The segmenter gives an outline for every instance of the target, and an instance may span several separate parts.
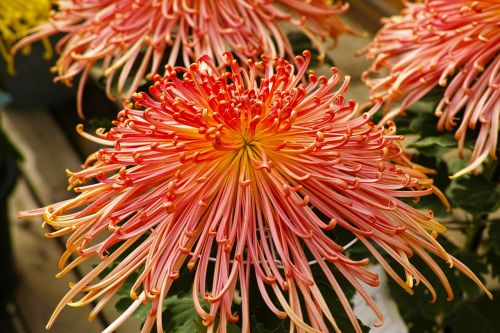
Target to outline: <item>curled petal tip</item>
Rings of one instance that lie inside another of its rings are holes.
[[[318,278],[307,267],[315,265],[336,292],[346,313],[352,311],[347,298],[339,288],[332,270],[333,265],[363,294],[363,283],[378,286],[378,275],[369,271],[369,259],[351,260],[343,247],[332,239],[332,227],[345,229],[369,249],[386,270],[407,292],[423,277],[410,262],[413,252],[425,258],[428,251],[447,261],[453,260],[433,237],[443,229],[431,216],[404,203],[404,198],[431,194],[432,182],[402,154],[396,129],[370,123],[371,112],[359,116],[355,102],[347,102],[343,96],[350,82],[340,80],[337,73],[304,84],[303,79],[307,72],[308,61],[290,62],[282,58],[253,67],[242,67],[236,62],[220,71],[213,60],[207,57],[205,64],[212,70],[204,71],[194,66],[177,69],[181,77],[168,72],[146,92],[140,94],[140,103],[126,108],[107,133],[86,134],[79,126],[82,136],[105,146],[87,160],[81,171],[68,174],[72,182],[82,182],[75,198],[48,207],[38,213],[58,229],[53,236],[71,233],[60,265],[65,273],[93,255],[100,263],[70,289],[56,310],[56,316],[67,303],[79,305],[93,298],[110,299],[133,272],[140,269],[130,296],[137,297],[134,290],[143,290],[136,300],[106,331],[112,331],[145,301],[160,309],[170,287],[180,279],[184,265],[195,274],[192,290],[195,309],[207,325],[212,325],[221,312],[208,313],[200,304],[201,298],[210,302],[213,308],[225,311],[235,297],[235,286],[241,288],[241,295],[259,291],[268,308],[279,317],[287,316],[301,331],[320,332],[323,326],[289,303],[290,297],[307,298],[319,318],[333,318],[319,291],[313,291]],[[406,272],[406,280],[398,276],[380,253],[379,249],[394,257]],[[258,288],[253,290],[247,280],[254,273]],[[77,303],[71,300],[81,291],[89,293]],[[93,283],[109,265],[110,269],[99,282]],[[207,294],[206,281],[212,281],[214,288]],[[242,312],[242,322],[248,321],[248,313]],[[427,264],[436,271],[434,262],[428,259]],[[75,261],[65,263],[72,254]],[[235,320],[236,316],[222,312]],[[112,266],[119,257],[120,264]],[[273,303],[279,301],[281,310]]]

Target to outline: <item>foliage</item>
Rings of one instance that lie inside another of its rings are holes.
[[[311,42],[307,36],[303,33],[298,31],[289,32],[287,36],[290,41],[291,45],[292,45],[294,54],[300,55],[305,50],[309,50],[312,55],[310,66],[313,67],[317,67],[320,65],[335,66],[334,60],[326,52],[324,59],[319,59],[319,53],[317,49]]]
[[[191,286],[194,275],[185,268],[181,272],[183,278],[175,281],[173,286],[163,304],[163,319],[165,331],[175,333],[189,333],[193,332],[204,333],[206,330],[193,307],[193,300],[191,296]],[[289,321],[280,319],[271,313],[257,292],[252,292],[250,296],[249,304],[251,304],[251,326],[253,332],[262,333],[288,333]],[[336,322],[344,332],[352,331],[352,326],[335,293],[317,265],[313,265],[312,269],[318,281],[318,286],[328,305],[335,315]],[[118,299],[115,304],[116,310],[123,313],[133,302],[129,295],[132,284],[138,276],[139,272],[134,272],[121,287],[117,293]],[[340,274],[336,274],[338,281],[346,296],[351,299],[354,294],[354,288]],[[150,304],[141,304],[133,315],[144,321],[150,309]],[[228,325],[227,329],[229,333],[236,333],[241,332],[240,323]],[[258,288],[254,278],[249,286],[254,290]],[[368,333],[369,329],[360,322],[363,331]],[[112,267],[101,274],[101,278],[112,269]],[[203,303],[204,308],[208,309],[208,303]]]
[[[448,177],[467,165],[467,161],[459,158],[457,152],[457,144],[450,132],[441,132],[436,129],[437,119],[433,111],[442,95],[442,88],[437,88],[407,110],[406,114],[395,118],[399,133],[407,135],[414,140],[410,145],[414,162],[435,170],[436,174],[432,176],[437,186],[444,192],[452,207],[453,211],[447,211],[438,198],[434,196],[426,196],[419,201],[418,207],[432,209],[439,220],[445,224],[450,231],[461,234],[465,241],[457,246],[447,240],[445,236],[440,238],[440,242],[448,252],[460,259],[473,271],[481,277],[490,276],[498,281],[500,277],[500,220],[491,217],[500,207],[500,191],[498,162],[490,159],[474,174],[469,174],[452,180]],[[390,282],[390,290],[401,314],[411,333],[430,333],[439,332],[454,333],[477,332],[496,332],[496,316],[500,311],[499,290],[492,291],[498,296],[491,301],[463,275],[452,274],[443,267],[456,296],[452,302],[446,302],[444,290],[438,290],[438,298],[435,304],[430,304],[430,296],[423,286],[416,286],[414,296],[409,296],[394,282]],[[440,285],[437,278],[426,265],[418,265],[418,259],[414,258],[417,266],[433,285]],[[465,143],[466,149],[473,147],[476,137],[472,134]],[[465,219],[458,219],[455,213],[464,212]]]

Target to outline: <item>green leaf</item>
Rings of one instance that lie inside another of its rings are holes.
[[[132,305],[133,301],[130,297],[126,296],[128,297],[123,297],[119,298],[117,302],[115,304],[115,308],[119,313],[123,313],[126,310]],[[138,308],[133,314],[136,317],[142,320],[145,320],[148,315],[149,312],[151,307],[151,303],[147,303],[149,304],[141,304]]]
[[[177,333],[193,333],[191,332],[205,333],[206,329],[194,308],[193,304],[193,300],[191,296],[185,296],[181,297],[174,295],[165,299],[162,306],[162,314],[164,325],[164,329],[166,332]],[[134,316],[135,316],[142,320],[145,320],[151,308],[151,303],[147,304],[141,304],[138,309],[134,312]],[[128,296],[119,299],[115,306],[118,312],[124,312],[133,302]],[[234,324],[228,323],[226,327],[228,333],[240,333],[240,328]]]
[[[485,256],[487,261],[490,266],[490,271],[493,277],[500,278],[500,220],[494,220],[489,223],[488,232],[488,237],[485,243],[489,246]]]
[[[440,136],[438,136],[426,137],[412,144],[412,146],[419,148],[429,147],[437,145],[437,146],[442,147],[455,147],[457,146],[457,142],[456,142],[451,134],[444,134]]]
[[[463,169],[468,165],[468,161],[464,159],[462,159],[457,156],[453,158],[449,158],[445,159],[445,162],[448,168],[448,174],[452,175],[453,174]]]
[[[256,283],[255,278],[250,278],[250,290],[257,291],[249,293],[249,304],[251,305],[250,316],[251,331],[258,333],[288,333],[290,324],[289,318],[282,320],[271,313],[261,296]],[[318,264],[314,264],[310,266],[317,285],[342,332],[350,333],[354,331],[352,325],[339,300],[337,295],[331,286]],[[353,286],[346,280],[338,270],[332,267],[332,270],[346,297],[350,300],[354,294],[355,290]],[[274,303],[279,304],[271,291],[269,295]],[[359,323],[365,333],[370,329],[359,322]],[[302,305],[304,310],[305,304]]]
[[[164,310],[163,311],[164,331],[171,333],[191,333],[196,332],[201,333],[205,333],[206,329],[193,306],[193,300],[191,296],[178,297],[176,294],[175,296],[169,297],[165,300],[163,306]],[[233,323],[227,323],[226,328],[228,333],[240,333],[241,329]],[[204,303],[204,307],[208,307],[208,305]]]
[[[455,256],[478,276],[480,280],[484,282],[483,275],[487,274],[488,270],[487,266],[482,258],[475,253],[464,249],[460,249],[456,251]],[[468,298],[482,295],[483,291],[469,278],[464,274],[460,273],[455,270],[454,273],[457,278],[458,285],[462,291],[466,293]]]
[[[389,283],[389,288],[392,296],[398,306],[399,311],[409,329],[409,333],[431,333],[446,332],[455,333],[455,330],[449,330],[449,324],[446,320],[450,319],[451,317],[464,302],[472,302],[476,295],[483,295],[475,284],[463,274],[459,273],[456,269],[451,270],[442,260],[436,260],[448,279],[453,290],[455,297],[451,302],[446,300],[446,294],[444,288],[434,272],[417,255],[412,258],[412,263],[430,283],[436,289],[437,299],[435,303],[430,303],[431,299],[429,291],[421,284],[414,287],[414,295],[410,296],[398,285],[391,279]],[[486,271],[486,265],[479,256],[470,252],[461,249],[455,246],[444,237],[439,237],[439,241],[447,251],[470,267],[473,271],[479,275]],[[394,263],[394,259],[389,261]],[[393,264],[393,268],[398,266]]]
[[[451,323],[451,327],[454,333],[462,333],[479,332],[486,333],[490,332],[493,333],[495,332],[494,328],[490,325],[485,317],[471,305],[464,302],[458,309],[456,315]]]
[[[428,210],[432,211],[435,217],[442,218],[446,217],[451,215],[451,210],[448,210],[441,200],[435,195],[431,194],[420,198],[420,202],[411,205],[419,209]]]
[[[89,126],[89,131],[94,130],[94,131],[99,128],[103,128],[107,130],[107,131],[111,128],[113,127],[112,121],[114,120],[113,118],[103,117],[92,117],[94,118],[90,118],[87,122]]]
[[[500,204],[500,189],[498,185],[488,180],[484,175],[481,174],[476,176],[472,175],[461,177],[453,181],[445,192],[455,205],[465,210],[474,214],[479,214],[492,212],[498,209]]]
[[[421,99],[412,105],[408,108],[407,112],[416,113],[425,113],[434,115],[434,112],[439,102],[443,97],[443,90],[441,87],[437,87],[430,92]]]
[[[175,281],[169,291],[170,297],[167,297],[163,304],[163,309],[164,309],[177,299],[182,303],[190,300],[192,308],[193,302],[189,292],[191,290],[194,274],[183,267],[180,272],[182,278]],[[115,306],[118,312],[123,312],[131,305],[133,301],[130,297],[130,291],[137,278],[138,278],[141,271],[141,269],[132,273],[118,290],[116,294],[119,298]],[[151,304],[141,304],[138,309],[134,313],[135,316],[143,320],[146,318],[151,307]],[[115,261],[111,266],[106,269],[100,276],[102,278],[112,270],[117,264]]]
[[[468,333],[472,332],[491,333],[498,332],[498,324],[497,319],[500,312],[500,302],[496,301],[491,301],[485,297],[482,297],[479,302],[463,302],[457,308],[449,322],[449,326],[453,333]]]
[[[337,324],[342,332],[354,332],[353,326],[336,293],[324,275],[319,265],[315,265],[311,266],[313,276],[314,276],[319,289],[334,317]],[[343,292],[349,301],[354,297],[355,289],[348,281],[336,268],[330,266]],[[358,319],[358,320],[363,332],[368,332],[370,329],[366,326]]]
[[[500,252],[500,220],[497,220],[490,222],[488,230],[489,239],[488,240],[491,248],[492,248],[496,251]]]
[[[490,271],[492,276],[498,278],[496,279],[500,278],[500,252],[492,249],[491,249],[486,253],[485,257],[487,261],[490,266]]]
[[[406,111],[406,115],[399,116],[395,120],[396,124],[398,124],[400,118],[409,118],[409,128],[414,134],[418,134],[425,138],[433,136],[438,137],[442,135],[442,132],[439,132],[436,127],[438,118],[436,116],[434,112],[436,107],[443,95],[442,89],[435,89],[425,96],[419,101],[410,106]]]
[[[187,295],[191,295],[191,290],[193,283],[195,274],[195,270],[191,271],[184,264],[180,269],[180,278],[175,280],[171,287],[169,291],[169,295],[176,295],[180,297],[183,297]]]
[[[436,171],[436,174],[430,175],[433,180],[435,186],[442,191],[446,189],[450,182],[448,175],[448,170],[446,164],[442,162],[440,157],[426,154],[419,154],[414,156],[412,160],[414,163],[428,167]],[[420,200],[415,203],[413,199],[409,198],[403,201],[416,208],[425,211],[431,209],[436,217],[447,217],[451,215],[451,211],[449,211],[443,202],[434,194],[433,194],[420,197]]]
[[[195,323],[200,320],[198,315],[195,310],[193,304],[193,299],[187,296],[183,297],[172,296],[167,298],[164,303],[165,310],[163,311],[164,329],[166,332],[177,333],[190,333],[199,331],[200,327]]]
[[[229,323],[227,326],[227,332],[230,333],[241,333],[241,329],[237,326],[235,324]]]
[[[293,48],[293,52],[297,55],[301,55],[304,50],[309,50],[312,55],[310,65],[310,67],[316,67],[320,65],[318,57],[319,53],[316,47],[312,43],[310,39],[306,35],[301,32],[295,31],[286,34]],[[329,57],[327,52],[323,61],[323,65],[333,66],[335,65],[333,59]]]
[[[134,283],[140,274],[139,270],[132,273],[118,290],[116,294],[119,300],[115,304],[115,308],[118,312],[123,313],[131,304],[132,306],[133,301],[130,297],[130,291]],[[141,304],[138,308],[133,314],[136,317],[142,320],[146,318],[151,307],[151,303],[146,304]],[[112,266],[106,269],[109,269],[108,273],[118,263],[114,262]]]
[[[288,328],[290,323],[289,318],[283,320],[279,318],[271,312],[263,300],[259,291],[255,276],[252,274],[249,288],[251,291],[249,294],[249,303],[251,307],[250,312],[250,324],[252,332],[263,333],[285,333],[289,332]],[[277,301],[271,291],[269,295],[276,305]]]
[[[279,325],[273,328],[267,328],[263,322],[257,321],[256,317],[253,317],[253,320],[252,331],[258,333],[284,333],[288,331],[282,326],[284,325]]]

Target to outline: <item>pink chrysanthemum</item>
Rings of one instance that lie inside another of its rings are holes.
[[[374,41],[366,51],[368,58],[373,59],[373,66],[365,75],[366,81],[371,88],[371,96],[374,100],[386,102],[389,110],[396,101],[402,100],[401,105],[394,108],[385,115],[384,120],[391,119],[420,99],[436,86],[446,86],[446,91],[434,113],[439,117],[438,130],[451,130],[458,125],[455,136],[459,144],[459,152],[463,157],[463,150],[468,128],[473,129],[480,127],[476,143],[470,159],[470,165],[454,176],[460,176],[477,168],[489,155],[495,159],[498,139],[500,108],[500,2],[496,0],[459,0],[455,1],[435,0],[427,0],[421,3],[406,2],[406,6],[401,15],[387,19],[384,26],[377,34]],[[391,71],[386,77],[370,80],[367,76],[372,72],[377,72],[382,68],[387,68]]]
[[[432,218],[432,213],[425,214],[404,203],[400,198],[418,197],[436,192],[430,180],[403,155],[393,128],[388,129],[370,123],[370,112],[357,117],[356,103],[343,99],[350,79],[342,80],[334,68],[330,78],[309,73],[307,85],[302,82],[311,56],[305,51],[306,58],[296,57],[298,68],[281,58],[256,63],[250,62],[247,71],[227,54],[230,71],[220,74],[208,56],[187,68],[166,66],[165,77],[155,76],[150,92],[134,94],[135,104],[127,105],[109,132],[97,131],[97,138],[79,130],[81,134],[107,147],[90,156],[83,170],[69,173],[70,186],[79,194],[76,198],[23,214],[29,216],[43,215],[45,222],[56,229],[49,237],[71,234],[60,263],[61,275],[93,256],[102,256],[102,262],[71,288],[58,305],[49,323],[49,328],[65,305],[80,306],[99,300],[90,318],[96,315],[131,274],[139,268],[140,274],[129,293],[136,302],[104,332],[111,332],[143,302],[152,302],[152,308],[141,331],[149,332],[156,321],[160,331],[162,326],[161,305],[184,265],[195,273],[192,291],[195,308],[210,332],[224,332],[226,323],[241,320],[242,332],[250,332],[249,292],[249,281],[253,278],[270,311],[280,318],[288,317],[296,332],[340,332],[333,315],[316,284],[310,265],[317,265],[333,288],[357,332],[362,331],[335,276],[340,273],[352,284],[375,312],[381,326],[383,318],[374,301],[364,290],[363,284],[377,286],[379,278],[365,267],[369,260],[354,261],[345,256],[343,245],[331,240],[337,228],[344,228],[367,247],[391,276],[411,294],[414,281],[424,283],[435,300],[436,294],[431,284],[408,260],[415,254],[422,258],[438,276],[451,299],[453,295],[445,275],[428,252],[440,257],[466,274],[484,289],[483,285],[470,270],[441,247],[435,237],[446,229]],[[406,272],[406,283],[389,264],[379,250],[396,260]],[[93,281],[125,251],[133,248],[101,281]],[[241,298],[241,310],[238,315],[232,308],[236,291]],[[206,311],[200,303],[202,299],[211,304]],[[76,260],[66,263],[72,254]],[[72,300],[83,292],[80,300]]]
[[[139,86],[145,76],[153,76],[163,64],[174,65],[178,57],[182,57],[186,66],[205,53],[218,61],[218,65],[224,65],[223,51],[232,51],[244,60],[248,58],[256,59],[262,52],[272,56],[293,55],[293,49],[279,23],[287,23],[297,27],[309,38],[320,51],[320,57],[324,56],[324,42],[329,37],[336,38],[338,34],[350,30],[340,21],[340,15],[347,10],[347,5],[331,4],[326,0],[237,0],[223,1],[187,0],[58,0],[58,8],[50,22],[38,27],[32,34],[19,44],[19,48],[47,36],[61,32],[66,33],[55,49],[61,54],[54,69],[59,74],[55,80],[69,84],[74,77],[81,73],[79,92],[79,106],[85,80],[96,63],[102,65],[102,74],[107,77],[107,97],[120,96],[129,97]],[[117,78],[115,92],[112,86],[115,78]]]

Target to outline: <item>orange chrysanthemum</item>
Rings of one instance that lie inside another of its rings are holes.
[[[20,48],[46,36],[61,32],[66,33],[55,49],[61,54],[54,69],[58,74],[56,80],[69,84],[74,77],[82,73],[78,95],[80,110],[84,82],[96,63],[101,64],[102,72],[107,78],[107,94],[112,100],[114,95],[128,97],[143,83],[144,76],[153,76],[164,63],[174,65],[178,57],[182,57],[186,66],[205,53],[218,61],[219,66],[224,64],[223,52],[231,51],[244,60],[248,58],[257,59],[262,52],[272,56],[293,55],[293,49],[279,23],[287,23],[298,28],[309,37],[320,52],[320,57],[324,56],[324,42],[329,37],[336,38],[338,34],[349,30],[340,20],[340,15],[347,9],[347,5],[331,4],[325,0],[240,0],[236,1],[176,0],[59,0],[58,7],[50,22],[40,26],[16,47]],[[111,87],[116,77],[116,91]]]
[[[99,300],[89,318],[94,317],[135,270],[140,272],[129,294],[137,301],[104,331],[111,332],[143,302],[151,302],[152,306],[141,332],[149,332],[156,321],[160,331],[162,326],[161,305],[184,266],[195,271],[192,293],[195,308],[210,332],[223,331],[226,323],[241,320],[242,332],[250,332],[250,324],[250,279],[254,279],[259,292],[272,313],[281,318],[289,317],[292,329],[298,332],[340,332],[339,328],[317,284],[310,266],[316,264],[337,295],[356,332],[362,331],[336,276],[340,273],[351,283],[375,312],[380,326],[383,318],[374,301],[363,288],[364,284],[376,286],[379,278],[365,267],[369,260],[353,261],[344,254],[344,245],[331,240],[338,227],[345,229],[369,249],[392,278],[411,294],[414,281],[424,283],[435,300],[436,294],[432,285],[409,261],[414,254],[421,257],[438,276],[451,299],[453,294],[444,273],[428,253],[436,255],[466,274],[484,289],[477,277],[465,266],[441,247],[435,237],[446,229],[433,219],[432,213],[425,214],[404,203],[400,198],[419,197],[436,191],[429,179],[403,155],[398,143],[402,138],[389,129],[370,123],[370,116],[378,107],[359,117],[355,102],[343,99],[350,79],[342,80],[334,68],[330,78],[309,73],[307,85],[303,81],[311,55],[305,51],[306,58],[296,57],[298,68],[281,58],[256,63],[250,62],[247,70],[226,54],[231,71],[220,73],[208,56],[187,68],[167,66],[165,77],[156,76],[148,94],[139,92],[120,114],[109,132],[97,131],[97,138],[78,130],[92,140],[107,146],[91,156],[82,171],[69,173],[70,186],[79,194],[76,198],[23,214],[27,216],[43,215],[45,222],[56,229],[49,237],[71,234],[66,243],[67,248],[60,263],[61,275],[93,256],[101,256],[102,262],[72,287],[57,307],[49,323],[49,328],[65,305],[80,306]],[[406,282],[396,273],[379,251],[383,251],[398,262],[406,272]],[[237,315],[232,307],[236,292],[241,297],[241,311]],[[121,255],[121,260],[99,281],[93,281]],[[207,310],[201,304],[201,298],[210,304]],[[67,263],[72,254],[77,259]],[[80,300],[72,300],[83,292]]]
[[[366,51],[368,58],[373,59],[373,66],[365,75],[365,79],[371,88],[371,96],[373,100],[386,102],[389,110],[396,101],[402,100],[401,105],[394,108],[385,115],[384,120],[391,119],[420,99],[437,85],[446,87],[445,94],[434,112],[439,117],[438,130],[451,130],[458,125],[455,137],[459,144],[460,155],[462,156],[468,128],[473,129],[480,127],[474,149],[470,158],[470,165],[453,176],[457,177],[474,170],[486,160],[488,155],[495,159],[498,140],[500,109],[500,3],[496,0],[460,0],[456,1],[434,0],[427,0],[421,3],[408,2],[401,15],[387,19],[384,26],[377,34],[373,42]],[[372,72],[377,72],[382,68],[387,68],[391,71],[386,77],[370,80],[367,76]]]

